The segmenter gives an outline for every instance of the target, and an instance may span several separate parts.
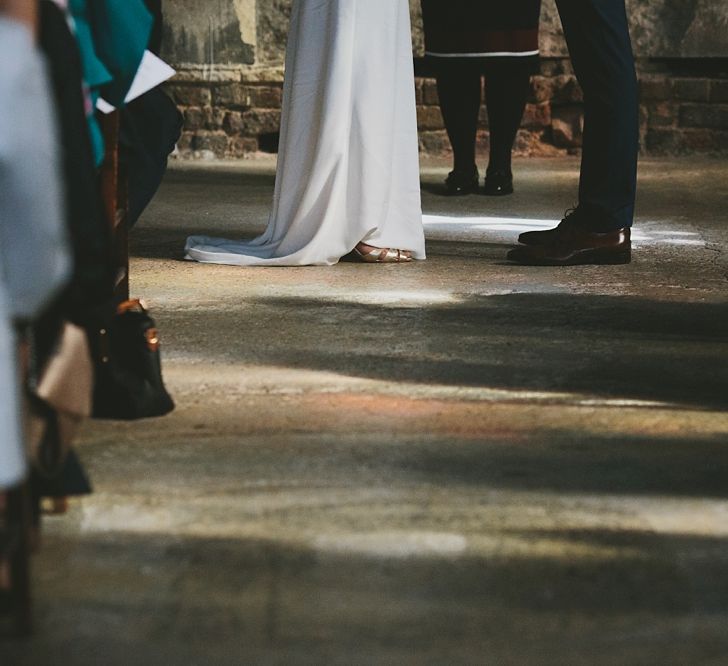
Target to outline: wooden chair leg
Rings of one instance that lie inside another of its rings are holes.
[[[112,255],[111,260],[115,276],[114,289],[115,300],[117,304],[127,300],[129,296],[128,202],[128,180],[124,164],[120,154],[119,135],[121,121],[120,112],[101,116],[101,126],[106,146],[106,155],[101,171],[101,190],[106,216],[112,236]]]
[[[19,635],[26,636],[32,632],[32,615],[30,569],[30,537],[32,526],[32,522],[29,490],[27,484],[7,493],[6,512],[8,530],[16,536],[10,564],[11,586],[10,595],[15,617],[16,629]]]

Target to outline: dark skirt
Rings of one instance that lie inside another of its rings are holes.
[[[460,66],[468,64],[486,70],[495,67],[537,70],[539,53],[539,28],[541,0],[421,0],[425,33],[426,57],[432,67]]]

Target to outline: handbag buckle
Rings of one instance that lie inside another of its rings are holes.
[[[152,352],[155,352],[159,350],[160,342],[157,328],[150,328],[145,331],[145,336],[148,349]]]

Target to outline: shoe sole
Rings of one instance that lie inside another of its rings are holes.
[[[522,265],[543,266],[565,266],[588,265],[625,265],[632,262],[631,250],[619,252],[606,252],[595,250],[580,253],[575,256],[563,261],[545,259],[509,258],[509,260]]]

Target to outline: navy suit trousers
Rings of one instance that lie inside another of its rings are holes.
[[[585,110],[582,161],[579,194],[579,217],[595,231],[608,231],[633,225],[639,142],[638,84],[624,0],[556,0],[576,76],[583,90]]]

